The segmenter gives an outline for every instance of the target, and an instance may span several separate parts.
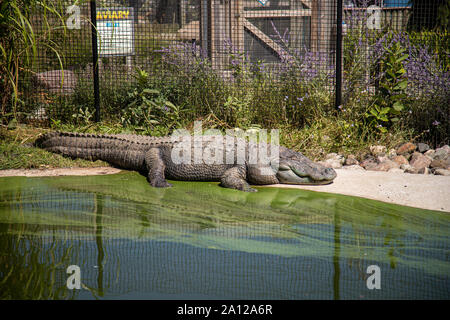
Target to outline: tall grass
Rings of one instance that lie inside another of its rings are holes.
[[[51,32],[55,27],[48,22],[50,14],[60,20],[57,28],[64,28],[64,21],[52,1],[43,0],[39,1],[35,0],[3,0],[0,4],[0,91],[3,93],[1,101],[1,110],[2,122],[5,122],[12,118],[16,119],[20,116],[20,112],[17,107],[24,104],[19,88],[19,82],[26,75],[32,72],[34,63],[36,63],[37,51],[38,46],[42,46],[53,52],[56,57],[60,67],[63,68],[63,64],[62,59],[57,49],[57,45],[50,36]],[[42,30],[37,34],[32,21],[32,12],[40,12],[39,18]]]

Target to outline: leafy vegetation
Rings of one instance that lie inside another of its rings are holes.
[[[343,102],[337,111],[334,105],[335,64],[329,55],[305,49],[300,50],[289,43],[289,32],[278,32],[273,24],[274,39],[284,51],[279,53],[279,62],[255,61],[247,52],[236,49],[231,42],[224,43],[223,69],[215,67],[201,47],[191,42],[153,40],[151,33],[141,40],[148,45],[146,53],[140,51],[134,62],[142,68],[133,69],[126,65],[123,57],[103,58],[100,67],[101,110],[103,122],[93,124],[92,63],[74,55],[80,47],[88,47],[86,40],[78,39],[72,32],[61,27],[62,9],[49,6],[47,30],[35,31],[33,21],[26,20],[29,12],[46,3],[22,0],[9,0],[1,4],[1,25],[14,21],[8,28],[11,35],[2,40],[1,83],[5,93],[2,104],[2,122],[11,129],[17,128],[25,120],[31,121],[30,111],[45,110],[38,126],[67,131],[119,133],[123,132],[151,135],[165,135],[180,127],[191,128],[194,120],[203,120],[203,127],[223,129],[238,127],[243,129],[256,128],[281,129],[281,143],[318,160],[329,152],[362,154],[372,144],[383,144],[389,147],[418,136],[424,141],[434,145],[449,143],[450,70],[448,46],[449,35],[447,30],[402,32],[389,30],[367,30],[367,13],[363,10],[356,10],[346,19],[348,31],[344,38],[344,59]],[[26,96],[32,89],[25,86],[30,81],[22,81],[33,69],[34,51],[45,50],[61,60],[54,58],[52,68],[70,67],[76,75],[77,83],[73,93],[68,95],[42,93]],[[62,44],[73,43],[73,47]]]

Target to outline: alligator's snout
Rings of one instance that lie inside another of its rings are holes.
[[[289,184],[326,184],[330,183],[335,179],[337,175],[334,169],[325,167],[319,164],[313,162],[306,158],[304,158],[300,161],[291,159],[287,160],[282,160],[280,163],[279,169],[277,173],[277,177],[280,183]]]
[[[325,180],[329,180],[330,182],[335,179],[337,175],[336,171],[332,168],[326,168],[324,171],[324,176]]]

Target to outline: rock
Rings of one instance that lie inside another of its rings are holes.
[[[448,145],[444,145],[443,147],[436,149],[436,151],[440,149],[442,149],[446,151],[448,153],[450,153],[450,146]]]
[[[400,169],[404,170],[405,173],[409,173],[414,174],[418,173],[418,170],[410,165],[408,164],[402,164],[400,167]]]
[[[374,156],[385,155],[387,150],[385,146],[370,146],[369,148],[372,155]]]
[[[431,173],[429,168],[428,167],[424,167],[418,170],[418,174],[429,174]]]
[[[388,170],[388,172],[393,173],[404,173],[404,170],[403,170],[399,168],[392,168]]]
[[[377,157],[377,162],[380,163],[381,163],[387,160],[391,160],[386,156],[384,155],[380,155],[378,156]]]
[[[432,168],[440,168],[449,170],[450,168],[450,155],[445,158],[441,160],[437,160],[437,159],[431,161],[430,166]]]
[[[435,175],[450,176],[450,170],[448,170],[439,168],[435,170],[434,173]]]
[[[409,164],[418,170],[424,168],[426,168],[431,165],[432,159],[418,152],[414,152],[412,156]]]
[[[429,150],[430,150],[430,146],[428,144],[422,143],[418,143],[417,146],[418,151],[421,153],[423,153]]]
[[[342,169],[349,170],[360,170],[364,171],[364,168],[359,165],[355,165],[357,164],[353,165],[349,165],[342,167]]]
[[[354,155],[350,154],[345,161],[345,164],[346,166],[359,165],[359,162]]]
[[[387,154],[387,155],[391,160],[397,156],[396,150],[394,149],[390,149]]]
[[[400,165],[405,164],[409,164],[408,160],[403,156],[402,155],[398,155],[394,157],[393,161]]]
[[[345,159],[343,156],[335,153],[329,153],[331,154],[327,154],[324,161],[320,161],[319,163],[325,166],[325,167],[337,169],[337,168],[341,168],[344,163]]]
[[[380,163],[367,169],[367,170],[376,171],[387,171],[394,168],[399,168],[399,165],[393,161],[392,161],[388,159]]]
[[[397,154],[404,155],[410,153],[411,153],[416,150],[416,145],[412,143],[408,142],[400,146],[396,151]]]
[[[360,167],[361,165],[364,169],[369,170],[377,165],[377,161],[372,157],[368,157],[360,163]]]
[[[431,149],[427,151],[423,154],[430,157],[433,158],[435,151],[434,149]]]
[[[325,160],[332,160],[341,161],[343,165],[345,159],[344,156],[340,155],[336,153],[330,153],[326,155]]]
[[[65,94],[70,94],[74,92],[77,82],[77,78],[74,72],[69,70],[52,70],[50,71],[42,72],[33,75],[33,81],[35,85],[39,88],[47,89],[50,93]]]
[[[437,148],[439,149],[436,149],[434,154],[433,155],[433,159],[436,160],[442,160],[446,158],[449,154],[449,153],[446,149],[442,148]]]

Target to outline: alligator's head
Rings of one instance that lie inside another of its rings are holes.
[[[251,183],[258,184],[274,184],[278,183],[285,184],[299,184],[318,185],[329,184],[335,179],[337,174],[334,169],[325,167],[312,161],[300,153],[291,150],[284,147],[280,147],[279,152],[279,156],[273,159],[270,166],[258,165],[252,166],[248,166],[248,178]]]
[[[311,184],[315,185],[331,183],[337,175],[334,169],[325,167],[312,161],[300,153],[280,146],[280,153],[278,169],[276,176],[280,183],[285,184]]]
[[[327,168],[319,164],[314,163],[308,159],[308,162],[291,159],[280,159],[278,169],[276,176],[279,182],[283,184],[311,184],[315,185],[328,184],[332,182],[336,176],[335,170],[331,168]]]

